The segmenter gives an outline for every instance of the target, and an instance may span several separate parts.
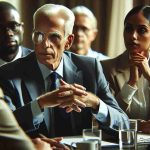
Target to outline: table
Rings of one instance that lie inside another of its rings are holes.
[[[138,141],[137,148],[136,150],[150,150],[150,135],[147,135],[138,133]],[[105,141],[102,141],[102,146],[101,150],[119,150],[119,145],[117,143],[113,143]],[[77,143],[75,142],[79,142],[83,140],[82,137],[83,136],[73,136],[69,137],[64,137],[64,140],[61,142],[65,144],[71,145],[72,142]],[[134,150],[133,148],[127,148],[124,150]],[[143,138],[142,139],[142,140],[139,139]]]

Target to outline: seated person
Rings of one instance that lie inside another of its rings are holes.
[[[5,63],[13,61],[21,57],[23,57],[30,53],[31,51],[31,50],[22,46],[24,29],[24,25],[22,21],[19,13],[15,7],[9,3],[8,2],[0,1],[0,65],[4,64]]]
[[[124,126],[128,125],[125,123],[128,118],[119,106],[115,99],[110,92],[108,83],[107,83],[100,64],[95,58],[85,57],[64,50],[70,49],[74,36],[72,33],[74,22],[74,15],[71,10],[61,5],[47,4],[42,6],[35,12],[33,17],[34,23],[33,35],[32,36],[34,44],[34,52],[32,52],[27,56],[7,64],[0,67],[0,86],[3,90],[5,99],[13,112],[18,122],[22,128],[32,136],[36,137],[40,133],[41,133],[48,137],[55,137],[66,136],[81,135],[84,128],[92,128],[92,115],[96,118],[99,123],[99,127],[110,134],[114,136],[114,133],[118,128],[120,121]]]
[[[106,77],[110,84],[110,86],[119,104],[124,111],[128,114],[129,118],[134,119],[138,119],[139,127],[138,125],[139,130],[145,133],[150,133],[150,100],[149,102],[150,96],[150,90],[149,86],[150,82],[150,67],[149,63],[150,53],[149,51],[150,47],[150,6],[137,6],[130,11],[125,18],[124,23],[124,37],[125,45],[127,50],[122,54],[112,59],[104,61],[101,61],[104,73]]]
[[[97,20],[94,14],[89,9],[84,6],[77,6],[73,8],[72,7],[72,12],[73,12],[75,16],[74,29],[73,27],[74,40],[70,50],[75,53],[82,55],[85,55],[91,57],[97,58],[99,60],[104,60],[109,58],[109,57],[104,55],[101,53],[94,50],[92,50],[91,45],[92,43],[95,39],[97,35],[98,31],[97,24]]]

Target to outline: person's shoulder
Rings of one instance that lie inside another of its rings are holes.
[[[14,61],[10,62],[7,63],[2,65],[1,67],[0,65],[0,76],[4,76],[6,74],[10,74],[8,73],[12,74],[14,71],[16,73],[23,69],[25,69],[25,67],[29,67],[31,65],[27,65],[29,61],[31,61],[33,58],[34,52],[31,52],[30,54],[25,57],[22,57]]]
[[[89,52],[88,56],[89,55],[91,57],[97,58],[99,61],[102,60],[110,59],[111,58],[103,54],[102,53],[92,49],[90,49]]]
[[[86,61],[95,61],[96,58],[83,55],[76,54],[72,52],[68,51],[66,51],[63,53],[67,56],[72,60],[76,59]]]
[[[80,55],[70,52],[65,52],[64,55],[65,55],[64,59],[66,63],[67,61],[67,64],[74,64],[78,69],[85,70],[91,70],[97,67],[100,68],[100,64],[96,58],[86,56],[82,55]]]
[[[31,53],[32,51],[33,53],[33,50],[29,48],[22,46],[21,45],[22,55],[23,57]]]

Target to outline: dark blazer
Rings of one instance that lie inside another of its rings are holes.
[[[0,85],[4,92],[6,100],[10,107],[13,111],[19,123],[23,128],[24,130],[28,131],[33,129],[37,127],[33,123],[33,119],[31,111],[31,107],[30,103],[24,105],[23,101],[26,101],[22,97],[21,80],[23,80],[26,87],[28,98],[31,101],[35,100],[37,97],[45,92],[44,87],[44,81],[36,59],[35,53],[34,52],[25,57],[17,60],[11,63],[5,65],[0,68]],[[77,83],[83,85],[89,91],[99,96],[102,101],[107,105],[109,112],[109,119],[110,123],[106,125],[105,123],[99,122],[100,126],[106,130],[111,131],[118,128],[119,121],[120,122],[124,123],[124,120],[128,120],[126,114],[123,112],[110,92],[109,87],[103,74],[102,69],[100,63],[96,59],[88,57],[82,56],[77,55],[69,52],[64,52],[63,57],[64,64],[63,69],[63,79],[68,83]],[[91,128],[92,110],[89,108],[84,108],[81,113],[74,112],[70,113],[71,117],[70,121],[72,131],[71,135],[76,135],[82,133],[82,129],[87,128]],[[44,114],[45,120],[50,116],[53,117],[50,113],[49,115]],[[99,114],[97,119],[102,117]],[[107,125],[109,127],[107,130]],[[65,136],[64,134],[60,136]]]

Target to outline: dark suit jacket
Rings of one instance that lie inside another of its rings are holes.
[[[21,102],[26,100],[24,100],[22,98],[21,80],[23,80],[27,90],[30,101],[34,101],[37,97],[45,92],[44,87],[44,81],[36,59],[35,53],[34,52],[25,57],[17,60],[11,63],[5,65],[0,68],[0,85],[4,92],[6,100],[10,107],[13,111],[19,123],[24,129],[24,130],[28,131],[35,128],[33,124],[33,119],[31,111],[31,106],[29,102],[26,106]],[[111,94],[109,90],[109,87],[104,77],[100,63],[96,59],[88,57],[81,56],[68,52],[64,52],[63,57],[64,64],[63,72],[63,76],[64,80],[68,83],[77,83],[83,85],[89,91],[95,94],[100,97],[107,106],[109,111],[109,117],[110,125],[108,123],[109,129],[117,129],[119,122],[125,123],[123,121],[128,119],[125,113],[121,110],[116,101]],[[88,108],[84,108],[81,113],[73,112],[71,114],[71,125],[72,135],[82,134],[82,129],[87,128],[91,128],[92,109]],[[99,122],[101,127],[107,129],[107,125],[102,122]],[[49,117],[45,115],[44,118]],[[101,118],[100,114],[98,117]]]

